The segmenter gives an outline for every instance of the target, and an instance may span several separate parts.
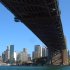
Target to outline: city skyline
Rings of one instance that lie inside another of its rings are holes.
[[[14,48],[13,48],[14,54],[15,53],[19,53],[23,51],[24,52],[28,52],[29,54],[28,50],[29,52],[29,49],[25,47],[21,48],[23,49],[19,51],[19,52],[15,50],[17,49],[14,49],[16,47],[15,46],[11,44],[12,45],[8,45],[7,44],[6,49],[5,48],[0,56],[2,56],[3,53],[7,51],[8,53],[10,50],[10,46],[12,48],[13,46]],[[41,57],[42,55],[42,49],[47,49],[49,49],[45,47],[47,46],[43,47],[40,45],[34,45],[33,51],[32,51],[30,55],[32,58],[32,53],[37,50],[37,51],[41,50]],[[7,58],[11,58],[9,57],[11,56],[7,57]],[[41,49],[40,50],[40,48],[41,48]],[[47,51],[48,50],[46,50],[46,51]]]
[[[34,52],[33,50],[32,55],[30,55],[27,48],[23,48],[22,51],[18,52],[16,51],[15,53],[14,46],[15,45],[11,45],[7,46],[5,50],[2,52],[2,56],[0,56],[2,58],[2,62],[4,62],[12,64],[15,62],[21,62],[19,61],[24,62],[26,62],[31,61],[35,59],[42,58],[44,58],[48,56],[48,49],[44,47],[44,48],[39,45],[35,45],[34,48]]]
[[[0,55],[4,49],[5,49],[7,45],[14,44],[16,51],[18,51],[22,50],[22,48],[26,47],[27,48],[31,51],[29,51],[30,55],[33,50],[34,46],[34,45],[38,44],[44,46],[46,46],[31,32],[23,23],[19,22],[15,22],[14,19],[15,16],[8,10],[2,5],[0,3],[0,14],[1,12],[0,17],[0,21],[1,19],[0,24],[1,22],[0,27],[0,49],[1,47],[0,51]],[[70,40],[69,37],[70,39],[69,26],[70,25],[69,22],[70,22],[69,19],[70,16],[69,15],[70,9],[69,11],[69,7],[70,3],[69,5],[70,1],[69,0],[67,1],[60,0],[59,2],[61,13],[61,19],[63,27],[65,38],[66,36],[67,45],[67,49],[69,49],[70,50],[69,46],[70,42]]]

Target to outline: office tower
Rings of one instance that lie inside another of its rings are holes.
[[[23,63],[23,62],[27,62],[28,61],[28,57],[27,56],[24,52],[20,52],[17,56],[17,61]]]
[[[23,48],[23,52],[28,53],[27,48]]]
[[[48,51],[47,47],[43,47],[42,50],[42,57],[47,57],[48,55]]]
[[[10,64],[13,64],[14,60],[14,45],[10,45]]]
[[[17,62],[23,61],[22,60],[22,52],[21,52],[17,54]]]
[[[48,58],[48,48],[44,47],[46,48],[46,55]]]
[[[35,59],[35,51],[33,51],[32,54],[32,59]]]
[[[8,46],[7,45],[7,49],[2,53],[3,62],[9,62],[10,58],[10,50]]]
[[[39,45],[35,45],[34,57],[34,58],[38,58],[42,57],[42,47]]]
[[[15,50],[14,55],[14,59],[16,63],[17,60],[17,52]]]
[[[42,48],[42,57],[45,57],[46,55],[46,49],[44,48]]]
[[[10,59],[10,47],[8,45],[7,48],[5,52],[6,61],[8,62]]]
[[[2,54],[2,57],[4,63],[5,61],[5,50]]]
[[[7,46],[7,55],[8,61],[10,58],[10,48],[11,47]]]
[[[23,62],[28,62],[28,53],[26,48],[23,48],[23,51],[18,54],[17,57],[17,61],[22,63]]]
[[[0,63],[2,63],[2,56],[0,56]]]
[[[31,57],[29,53],[28,56],[28,61],[31,61]]]
[[[26,48],[23,48],[22,56],[23,62],[27,62],[28,60],[28,52]]]

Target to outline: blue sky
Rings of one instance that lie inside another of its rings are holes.
[[[8,45],[14,44],[15,48],[16,49],[14,50],[19,52],[20,50],[21,52],[24,47],[28,48],[28,52],[31,53],[34,49],[34,45],[39,45],[37,44],[44,46],[44,44],[30,31],[25,25],[20,22],[15,22],[14,19],[14,15],[9,11],[2,5],[0,3],[0,54],[5,50]],[[70,51],[70,30],[69,32],[70,28],[70,23],[69,25],[70,19],[70,13],[69,15],[70,11],[70,0],[65,1],[67,0],[59,0],[60,4],[59,2],[61,13],[61,19],[63,27],[65,38],[66,36],[67,45],[67,49],[69,49]]]

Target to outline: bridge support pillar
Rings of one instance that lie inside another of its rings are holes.
[[[64,65],[68,65],[68,56],[67,49],[63,49],[62,52],[63,64]]]
[[[48,52],[48,64],[55,65],[68,65],[68,56],[67,49],[59,50],[49,49]]]

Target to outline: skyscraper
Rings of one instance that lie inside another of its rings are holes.
[[[23,52],[27,53],[27,51],[28,53],[27,48],[23,48]]]
[[[10,45],[10,63],[13,64],[14,58],[14,45]]]
[[[7,46],[7,51],[6,49],[7,55],[7,60],[11,59],[10,58],[10,48],[11,47]]]
[[[47,47],[43,47],[42,50],[42,57],[47,57],[48,55],[48,51]]]
[[[5,61],[5,50],[2,54],[2,57],[4,63]]]
[[[2,53],[3,62],[8,62],[10,59],[10,49],[7,45],[7,49]]]
[[[46,49],[44,48],[42,48],[42,57],[45,57],[46,53]]]
[[[35,51],[33,51],[32,54],[32,59],[35,59]]]
[[[26,48],[23,48],[22,56],[23,62],[27,62],[28,60],[28,52]]]
[[[35,45],[35,47],[32,57],[33,55],[33,59],[42,57],[42,47],[39,45]]]
[[[14,55],[14,59],[16,63],[17,60],[17,52],[15,50]]]
[[[29,53],[28,56],[28,61],[31,61],[31,57]]]
[[[17,61],[23,63],[24,62],[28,62],[28,53],[26,48],[23,48],[23,51],[18,54],[17,57]]]

